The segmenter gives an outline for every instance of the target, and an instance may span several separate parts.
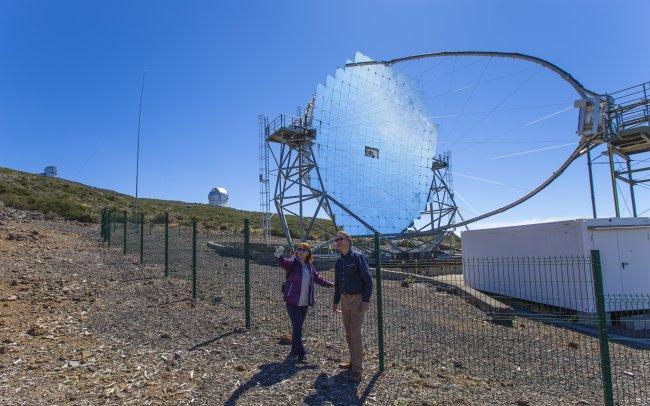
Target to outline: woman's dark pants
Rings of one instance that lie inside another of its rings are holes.
[[[309,306],[299,306],[287,303],[286,304],[287,311],[292,324],[292,345],[291,354],[298,356],[304,356],[306,352],[302,340],[302,330],[307,311]]]

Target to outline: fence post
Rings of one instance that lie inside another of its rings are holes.
[[[105,230],[106,212],[106,208],[103,208],[101,212],[101,216],[100,220],[101,224],[100,229],[100,238],[103,240],[101,241],[105,241]]]
[[[127,216],[127,212],[125,209],[123,212],[123,223],[124,221],[123,228],[123,255],[126,255],[127,251],[127,221],[128,223]]]
[[[169,217],[169,213],[165,211],[165,221],[164,240],[165,238],[164,245],[164,253],[165,257],[164,272],[165,277],[169,276],[168,266],[169,262],[168,249],[169,237],[168,233]]]
[[[377,321],[378,325],[377,329],[378,339],[379,365],[379,371],[385,371],[384,348],[384,335],[383,306],[382,291],[381,268],[380,237],[377,231],[374,236],[375,254],[375,268],[376,290],[377,312]]]
[[[144,251],[144,213],[140,213],[140,259],[139,263],[143,263]]]
[[[111,219],[111,212],[109,211],[107,215],[107,238],[108,246],[111,246],[111,229],[110,225]]]
[[[250,240],[249,242],[250,235],[249,224],[249,220],[247,217],[244,221],[244,272],[245,316],[245,326],[248,330],[251,326],[251,314],[250,291]]]
[[[594,289],[597,312],[599,323],[599,342],[601,361],[601,366],[605,406],[614,405],[613,394],[613,388],[611,372],[611,362],[609,350],[609,345],[606,321],[606,313],[603,288],[601,264],[600,259],[600,254],[599,250],[591,250],[591,257],[594,285]]]
[[[196,220],[193,220],[192,225],[192,299],[196,299],[197,275],[197,264],[196,253],[197,231],[197,225]]]

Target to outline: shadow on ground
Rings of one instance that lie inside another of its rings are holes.
[[[218,336],[206,341],[196,344],[186,350],[189,351],[193,351],[203,347],[207,346],[216,342],[222,339],[230,336],[234,334],[238,334],[243,332],[243,330],[239,329],[235,329],[235,330],[224,333]]]
[[[316,365],[304,364],[297,364],[288,357],[281,362],[275,362],[261,365],[258,372],[248,381],[236,389],[225,402],[224,405],[231,406],[235,405],[238,399],[246,392],[258,386],[269,387],[290,378],[302,370],[316,369]]]
[[[347,370],[331,376],[323,372],[319,374],[314,382],[312,387],[317,391],[303,398],[304,403],[311,406],[330,404],[339,405],[362,405],[367,399],[381,373],[377,371],[372,377],[361,394],[359,385],[349,381]],[[275,362],[262,365],[257,373],[249,380],[235,390],[225,402],[224,405],[231,406],[236,405],[238,400],[247,392],[259,386],[264,387],[270,387],[283,381],[292,378],[301,371],[318,369],[317,365],[305,364],[297,364],[288,357],[281,362]]]
[[[335,375],[329,377],[326,373],[322,373],[315,379],[314,386],[317,392],[308,396],[304,400],[305,404],[312,406],[328,404],[341,405],[363,405],[380,375],[379,371],[374,374],[361,394],[357,394],[360,388],[358,384],[353,383],[348,380],[348,375],[347,371],[343,371]]]

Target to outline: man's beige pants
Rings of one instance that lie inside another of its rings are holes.
[[[341,309],[343,322],[345,330],[347,343],[350,353],[350,360],[352,367],[352,372],[362,373],[363,348],[362,343],[362,333],[361,333],[363,318],[363,313],[361,308],[362,304],[362,298],[361,294],[350,296],[342,294],[341,297]]]

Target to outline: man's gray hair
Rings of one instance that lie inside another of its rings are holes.
[[[335,234],[338,235],[336,236],[341,235],[348,239],[351,245],[352,243],[352,239],[350,235],[346,232],[342,230],[339,231]]]

